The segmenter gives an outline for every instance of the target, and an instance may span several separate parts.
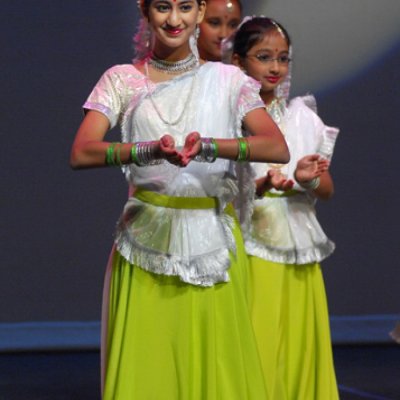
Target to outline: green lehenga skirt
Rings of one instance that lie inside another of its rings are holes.
[[[218,284],[212,287],[200,287],[183,283],[176,277],[152,274],[126,261],[118,252],[114,251],[109,292],[108,321],[106,343],[104,400],[263,400],[267,398],[262,369],[249,314],[247,292],[248,266],[240,231],[236,224],[234,232],[237,245],[237,255],[231,255],[230,282]]]
[[[298,266],[274,263],[250,256],[250,275],[252,319],[264,372],[266,386],[269,400],[338,400],[338,392],[333,362],[328,313],[324,283],[319,263]]]

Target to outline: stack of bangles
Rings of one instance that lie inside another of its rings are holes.
[[[214,138],[201,138],[202,145],[201,150],[198,155],[194,156],[194,160],[200,162],[207,162],[211,163],[215,161],[218,156],[218,144]],[[250,147],[247,138],[238,138],[238,153],[236,161],[241,162],[248,161],[250,158]]]
[[[122,143],[120,143],[112,142],[108,147],[106,151],[106,165],[111,166],[117,166],[115,165],[121,166],[122,164],[121,157],[121,153]]]
[[[139,142],[133,143],[130,152],[130,157],[129,161],[139,166],[154,165],[162,163],[162,159],[156,158],[156,153],[158,142],[156,141],[151,141],[147,142]],[[211,163],[215,161],[219,154],[217,141],[213,138],[201,138],[201,149],[199,154],[194,157],[194,161]],[[108,147],[106,151],[106,165],[111,166],[120,166],[123,164],[121,160],[121,153],[122,143],[113,142]],[[238,153],[236,161],[241,162],[248,161],[250,158],[250,147],[247,138],[238,138]]]
[[[194,157],[194,161],[203,162],[207,162],[211,163],[215,161],[218,156],[218,145],[215,139],[213,138],[201,138],[201,149],[199,153]]]
[[[161,163],[163,160],[156,158],[156,151],[158,143],[157,141],[150,141],[148,142],[141,142],[133,143],[130,152],[130,157],[129,161],[139,166],[152,165],[156,165]],[[108,147],[106,151],[106,165],[111,166],[120,166],[123,164],[121,160],[121,154],[122,143],[112,142]]]

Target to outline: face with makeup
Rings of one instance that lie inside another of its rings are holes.
[[[196,27],[203,19],[206,4],[202,1],[190,0],[152,0],[143,11],[154,34],[154,46],[153,51],[158,57],[162,57],[172,52],[181,53],[184,58],[189,51],[189,39]]]
[[[241,4],[236,0],[231,1],[223,0],[208,0],[206,10],[203,22],[200,25],[200,36],[198,42],[199,51],[201,58],[211,61],[221,61],[221,46],[222,40],[226,38],[235,31],[239,24],[241,19]]]
[[[265,34],[263,40],[253,46],[248,52],[246,56],[241,62],[243,67],[248,74],[261,83],[261,88],[260,93],[263,98],[274,97],[274,91],[279,84],[284,80],[288,73],[289,57],[289,50],[287,42],[280,32],[272,30],[269,34]]]

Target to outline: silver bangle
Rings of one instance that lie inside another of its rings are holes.
[[[157,146],[157,141],[150,141],[148,142],[139,142],[135,143],[136,147],[137,165],[142,166],[152,165],[156,165],[161,164],[162,160],[156,158],[155,153]]]
[[[298,182],[301,187],[307,190],[314,190],[318,188],[320,184],[320,177],[317,177],[309,181],[303,182]]]
[[[203,162],[213,163],[216,159],[218,154],[218,149],[216,144],[213,138],[201,138],[201,149],[199,153],[194,157],[194,161]]]

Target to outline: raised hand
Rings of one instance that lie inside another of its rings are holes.
[[[292,179],[288,179],[278,170],[274,169],[270,169],[265,177],[260,179],[256,181],[257,190],[257,194],[259,197],[263,196],[265,192],[273,188],[277,190],[283,191],[287,191],[293,188],[294,183]]]
[[[328,170],[329,166],[329,161],[317,154],[311,154],[313,155],[308,155],[302,158],[297,162],[297,166],[295,171],[294,176],[296,180],[299,184],[311,181],[312,180],[321,176],[322,173]]]
[[[274,189],[282,191],[287,191],[293,188],[294,183],[293,180],[289,179],[278,170],[274,169],[270,169],[267,174],[267,179],[269,180],[270,184]]]

